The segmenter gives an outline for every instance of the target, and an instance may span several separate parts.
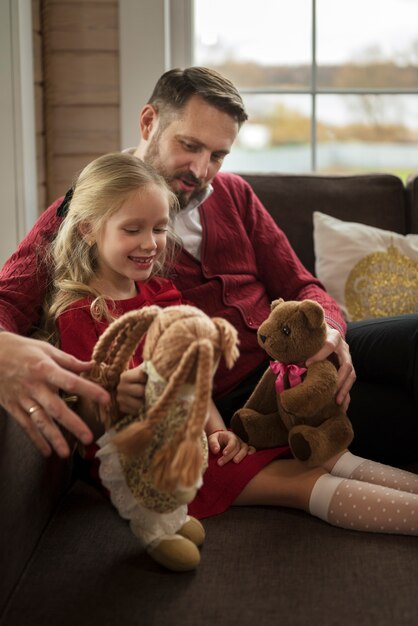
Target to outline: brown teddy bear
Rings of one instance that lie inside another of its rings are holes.
[[[231,422],[232,430],[245,441],[257,448],[265,448],[289,444],[294,456],[310,466],[319,465],[349,445],[353,437],[352,426],[342,407],[335,403],[337,388],[337,369],[330,360],[312,363],[308,368],[300,367],[323,346],[326,336],[326,325],[322,306],[312,300],[290,301],[279,299],[272,302],[270,315],[258,328],[258,342],[273,360],[244,407],[235,413]]]
[[[237,333],[232,324],[221,318],[210,318],[197,308],[186,305],[171,306],[163,309],[154,305],[124,314],[112,323],[99,339],[93,352],[94,365],[88,377],[101,384],[111,392],[112,402],[110,407],[100,407],[99,419],[103,422],[106,432],[99,440],[100,476],[121,516],[129,520],[132,531],[154,560],[171,570],[184,571],[194,569],[201,560],[198,548],[204,540],[204,529],[198,520],[187,515],[187,503],[192,500],[201,484],[207,457],[207,444],[204,427],[208,414],[211,397],[213,376],[222,355],[230,369],[238,356]],[[116,403],[116,390],[121,372],[126,368],[137,345],[146,332],[142,366],[148,375],[143,409],[136,415],[121,416]]]

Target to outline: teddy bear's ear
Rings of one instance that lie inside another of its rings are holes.
[[[321,327],[324,321],[324,312],[322,306],[318,303],[314,301],[310,300],[303,300],[300,305],[300,309],[303,313],[307,319],[309,326],[314,329]]]
[[[284,303],[284,299],[282,297],[271,302],[271,311],[272,311],[278,306]]]

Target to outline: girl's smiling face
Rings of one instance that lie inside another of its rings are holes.
[[[151,275],[156,261],[161,255],[165,249],[169,219],[169,200],[164,190],[154,184],[148,184],[129,195],[120,207],[105,221],[96,238],[97,252],[97,270],[95,283],[100,286],[100,291],[115,299],[121,299],[132,296],[136,293],[135,282],[146,281]]]

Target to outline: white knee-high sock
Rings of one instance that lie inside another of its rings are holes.
[[[333,525],[349,529],[372,532],[418,535],[418,495],[356,480],[338,477],[327,474],[323,474],[316,482],[311,493],[309,505],[309,511],[314,515]]]
[[[386,487],[390,487],[397,490],[418,494],[418,475],[410,472],[365,459],[346,452],[340,458],[335,464],[330,473],[335,476],[353,479]]]

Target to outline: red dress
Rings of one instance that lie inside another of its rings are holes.
[[[94,346],[101,334],[105,331],[109,324],[105,321],[97,321],[91,316],[90,306],[93,298],[87,297],[72,303],[59,317],[57,321],[57,326],[60,338],[60,346],[63,351],[72,355],[81,360],[90,361]],[[143,283],[137,283],[137,293],[134,297],[109,303],[112,313],[116,317],[130,311],[154,304],[163,307],[182,304],[181,294],[170,280],[154,277]],[[140,343],[133,358],[133,366],[139,365],[142,361],[142,347]]]
[[[203,484],[195,499],[189,506],[189,513],[198,518],[202,518],[221,513],[232,504],[250,480],[265,466],[276,458],[287,458],[291,456],[289,448],[287,446],[259,451],[244,458],[238,465],[232,461],[221,467],[217,465],[217,460],[222,454],[214,455],[209,452],[209,465],[203,477]],[[58,317],[57,324],[60,335],[61,348],[66,352],[82,360],[90,360],[92,352],[98,338],[108,326],[108,322],[97,322],[91,315],[90,310],[91,298],[84,298],[73,303]],[[115,310],[117,316],[129,311],[154,304],[163,307],[182,304],[181,295],[170,280],[153,278],[145,283],[138,283],[138,294],[132,298],[114,302]],[[94,444],[86,447],[86,458],[90,463],[90,477],[100,485],[98,474],[98,461],[95,457],[98,446]],[[142,361],[142,343],[137,348],[132,364],[137,367]]]
[[[293,458],[288,446],[274,448],[260,450],[251,455],[247,455],[240,463],[229,462],[223,466],[217,465],[217,460],[221,457],[221,453],[214,455],[209,452],[209,465],[203,477],[203,485],[198,492],[194,500],[190,503],[188,508],[189,514],[199,519],[222,513],[229,508],[252,478],[264,467],[275,459],[284,458]]]

